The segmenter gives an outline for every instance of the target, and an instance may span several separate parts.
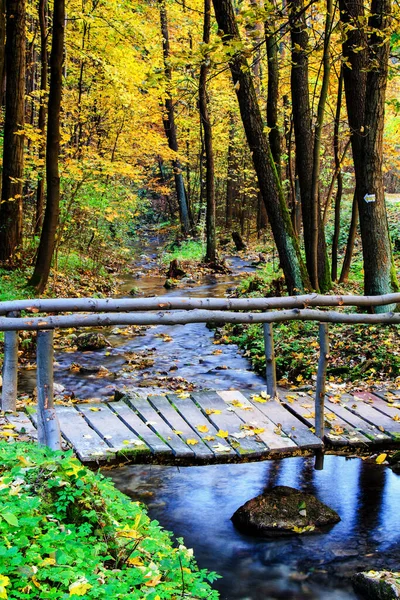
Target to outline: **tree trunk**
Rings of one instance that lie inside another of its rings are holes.
[[[382,172],[382,139],[384,120],[384,106],[388,67],[389,41],[384,39],[391,22],[391,0],[372,0],[368,27],[375,29],[368,40],[364,27],[360,26],[365,19],[363,3],[340,1],[341,19],[346,38],[343,44],[344,65],[343,70],[349,126],[352,133],[351,137],[363,252],[364,270],[364,285],[365,295],[379,295],[398,289],[392,258],[384,196]]]
[[[206,84],[209,67],[209,57],[207,52],[202,61],[200,69],[199,94],[199,100],[200,114],[204,135],[204,140],[206,159],[206,261],[212,263],[216,262],[215,210],[215,190],[214,157],[212,135],[212,129],[208,109],[208,104]],[[211,0],[204,0],[204,18],[203,41],[204,45],[208,45],[210,41]]]
[[[46,102],[47,80],[47,64],[48,60],[47,43],[47,0],[39,0],[39,17],[40,29],[41,51],[41,69],[40,88],[41,92],[38,122],[38,128],[42,135],[42,139],[39,150],[39,161],[43,161],[45,157],[45,136],[46,114]],[[44,173],[42,173],[38,182],[36,201],[36,214],[34,232],[37,236],[40,232],[43,224],[44,200],[44,187],[45,179]]]
[[[242,52],[238,51],[232,57],[230,61],[230,67],[240,109],[242,119],[259,184],[260,191],[263,197],[274,238],[276,244],[289,293],[295,293],[302,290],[307,283],[307,277],[303,266],[299,248],[294,235],[287,207],[280,187],[267,138],[264,132],[264,126],[248,64]],[[213,0],[215,12],[219,28],[224,32],[224,39],[227,43],[233,40],[240,43],[240,37],[231,0]]]
[[[343,181],[339,153],[339,137],[340,117],[342,100],[343,84],[343,67],[342,67],[339,75],[338,86],[336,110],[334,126],[334,141],[333,139],[334,152],[335,170],[337,173],[337,189],[335,201],[334,220],[334,231],[332,243],[332,280],[336,282],[337,278],[338,248],[340,231],[341,199],[342,199]]]
[[[165,103],[165,107],[166,113],[163,119],[164,128],[170,149],[177,153],[178,151],[178,145],[175,121],[175,112],[170,89],[172,76],[171,75],[171,68],[169,63],[170,57],[170,50],[167,11],[165,5],[165,0],[158,0],[159,4],[161,30],[163,41],[164,71],[167,85]],[[177,157],[173,162],[175,185],[179,209],[182,233],[185,235],[189,234],[191,227],[183,177],[180,161]]]
[[[227,159],[227,173],[226,196],[225,219],[225,226],[228,230],[232,227],[233,209],[233,205],[236,193],[236,166],[234,146],[235,128],[235,120],[232,112],[230,116],[229,137]]]
[[[326,245],[324,228],[321,216],[320,203],[319,199],[320,195],[320,178],[321,146],[322,130],[324,119],[325,109],[328,93],[331,60],[330,55],[330,42],[333,14],[333,0],[326,0],[325,28],[324,33],[323,64],[323,73],[321,90],[318,105],[315,127],[313,151],[312,194],[312,249],[314,274],[310,275],[312,280],[316,281],[319,289],[323,292],[328,291],[332,286],[331,276],[329,266]]]
[[[312,131],[312,122],[309,95],[308,54],[308,37],[306,22],[304,14],[304,0],[292,0],[288,6],[292,46],[292,58],[291,81],[292,104],[296,149],[296,164],[300,190],[302,213],[304,242],[307,268],[311,281],[312,287],[317,290],[321,287],[322,292],[330,288],[330,274],[327,258],[325,236],[319,209],[318,195],[313,195],[313,168],[314,139]]]
[[[18,131],[24,128],[25,89],[26,58],[25,51],[25,0],[6,0],[6,50],[5,48],[7,76],[5,119],[4,128],[2,190],[0,208],[0,262],[11,261],[18,247],[22,241],[22,201],[24,166],[24,135],[18,135]]]
[[[5,84],[5,79],[6,67],[5,54],[6,32],[6,0],[0,0],[0,106],[4,106]]]
[[[272,33],[275,28],[275,21],[265,22],[265,35],[267,51],[268,67],[267,109],[267,125],[269,129],[269,141],[272,155],[279,178],[281,177],[281,167],[280,163],[281,157],[281,142],[278,124],[278,110],[279,88],[279,74],[278,51],[278,47],[275,33]]]
[[[60,116],[62,93],[63,59],[64,49],[65,0],[57,0],[54,5],[53,20],[53,33],[50,60],[50,84],[48,106],[48,119],[46,157],[46,169],[47,199],[43,225],[34,272],[29,283],[36,288],[39,293],[43,292],[48,280],[55,244],[59,215],[60,193],[59,161],[60,145]]]

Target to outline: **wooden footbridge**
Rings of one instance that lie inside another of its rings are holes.
[[[117,461],[188,465],[251,461],[289,456],[314,454],[318,451],[336,452],[359,451],[363,452],[400,447],[400,392],[389,392],[359,393],[355,395],[325,396],[325,432],[323,440],[315,436],[314,399],[306,392],[278,391],[279,397],[269,398],[265,391],[237,391],[229,390],[141,397],[134,394],[127,394],[117,401],[98,403],[90,402],[55,406],[62,436],[84,464],[100,464]],[[37,417],[34,409],[28,413],[8,413],[7,419],[16,429],[37,438]]]
[[[314,295],[280,298],[234,300],[161,297],[157,298],[112,300],[74,299],[18,301],[0,303],[0,330],[5,331],[5,356],[3,372],[2,409],[7,419],[19,431],[29,434],[40,442],[54,448],[61,448],[61,437],[73,448],[82,462],[94,464],[124,459],[133,462],[154,462],[166,464],[204,464],[246,461],[295,455],[359,449],[363,451],[400,447],[400,390],[387,390],[352,394],[332,395],[326,394],[325,379],[329,355],[327,322],[400,324],[400,314],[391,311],[377,314],[365,314],[325,310],[327,306],[349,307],[393,305],[400,302],[400,293],[377,297],[345,296],[340,297]],[[100,403],[88,402],[54,405],[53,394],[53,332],[54,328],[103,326],[129,324],[183,324],[190,322],[264,322],[267,385],[266,390],[238,391],[196,392],[145,397],[128,393],[115,401]],[[272,323],[292,319],[319,321],[320,357],[315,391],[286,391],[277,389],[276,382]],[[37,358],[38,407],[23,413],[16,411],[18,346],[17,330],[38,330]]]

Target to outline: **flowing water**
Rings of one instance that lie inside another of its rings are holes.
[[[251,363],[238,353],[237,347],[232,344],[214,345],[214,333],[204,324],[188,324],[186,325],[149,327],[134,336],[130,335],[131,330],[125,328],[101,329],[113,347],[102,350],[82,352],[55,352],[55,381],[74,393],[78,399],[112,397],[116,388],[122,390],[131,386],[167,388],[185,388],[188,381],[199,389],[217,389],[265,387],[265,381],[251,371]],[[131,275],[127,274],[119,287],[121,296],[127,296],[134,286],[141,295],[148,297],[161,295],[180,296],[194,295],[198,297],[223,296],[225,292],[236,285],[242,275],[255,270],[239,257],[226,257],[232,273],[227,275],[204,275],[184,289],[180,288],[167,291],[163,286],[166,276],[152,274],[152,269],[157,265],[158,255],[151,252],[158,246],[158,238],[153,238],[149,243],[148,252],[139,258]],[[28,394],[35,386],[35,371],[24,370],[21,375],[21,386]],[[69,367],[74,363],[82,366],[87,370],[103,365],[109,372],[108,377],[88,372],[84,375]]]
[[[295,458],[249,464],[180,468],[135,465],[105,472],[124,493],[147,504],[149,514],[178,537],[183,536],[187,546],[193,548],[199,567],[214,570],[224,576],[215,584],[224,600],[355,600],[350,580],[352,574],[360,570],[385,568],[399,571],[400,527],[400,478],[387,468],[372,461],[326,456],[324,471],[314,471],[313,459]],[[151,327],[134,336],[109,330],[105,332],[113,347],[95,352],[56,352],[55,381],[74,391],[77,398],[108,397],[113,395],[114,389],[132,385],[165,387],[194,385],[198,388],[219,389],[265,387],[265,381],[251,371],[249,362],[240,355],[235,345],[215,345],[213,333],[204,324],[190,324],[183,326]],[[298,537],[269,540],[246,536],[236,531],[229,519],[234,511],[246,501],[273,485],[289,485],[314,494],[341,514],[341,522],[325,533]],[[204,276],[184,289],[166,291],[163,287],[165,277],[151,274],[158,258],[155,252],[158,241],[155,237],[136,265],[135,271],[120,284],[121,295],[127,295],[134,285],[144,296],[164,295],[221,296],[252,268],[238,257],[227,258],[233,274],[221,276]],[[70,370],[71,362],[90,368],[101,364],[110,372],[105,378],[91,373],[83,375]],[[28,370],[23,374],[25,390],[34,387],[34,372]],[[132,356],[136,362],[134,368],[127,366]]]
[[[194,554],[200,567],[216,571],[224,577],[213,585],[220,590],[222,600],[352,600],[357,598],[351,587],[351,577],[356,571],[385,568],[392,570],[399,570],[400,518],[398,504],[400,493],[400,478],[389,469],[370,461],[326,455],[323,471],[315,471],[313,459],[292,457],[284,460],[245,464],[179,468],[151,466],[128,466],[106,473],[116,484],[118,488],[134,499],[146,503],[150,515],[178,537],[183,537],[187,546],[194,549]],[[288,485],[313,494],[336,510],[341,517],[341,522],[324,533],[268,540],[240,534],[229,519],[239,506],[265,489],[275,485]]]

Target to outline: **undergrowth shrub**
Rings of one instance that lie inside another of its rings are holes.
[[[370,326],[359,324],[352,325],[342,324],[335,324],[329,331],[330,348],[328,368],[328,375],[335,378],[352,381],[388,378],[394,379],[400,376],[399,326],[375,325]],[[277,375],[279,379],[286,379],[291,383],[310,382],[317,371],[319,353],[318,326],[315,322],[294,321],[274,325],[275,352]],[[230,339],[240,347],[251,361],[256,371],[265,374],[264,342],[262,324],[238,325],[227,327]]]
[[[179,598],[216,600],[219,594],[208,585],[218,576],[214,573],[199,571],[189,550],[178,539],[178,545],[174,545],[170,534],[149,518],[142,507],[114,488],[111,482],[85,468],[68,452],[54,452],[34,444],[18,442],[10,443],[2,441],[0,445],[0,582],[0,598],[19,599],[65,599],[75,596],[84,596],[88,599],[173,600]]]

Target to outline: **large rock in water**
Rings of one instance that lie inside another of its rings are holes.
[[[110,347],[111,345],[108,341],[106,337],[101,333],[91,332],[83,333],[78,336],[76,340],[76,344],[79,350],[97,350],[102,349],[106,347]]]
[[[245,533],[266,536],[278,536],[296,533],[297,534],[310,532],[321,527],[332,525],[340,521],[339,515],[333,510],[311,495],[296,489],[285,486],[277,486],[248,501],[233,514],[232,520],[236,527]]]
[[[395,600],[400,598],[400,573],[394,573],[386,571],[372,571],[368,572],[362,572],[355,574],[352,580],[355,591],[359,593],[367,600]]]

